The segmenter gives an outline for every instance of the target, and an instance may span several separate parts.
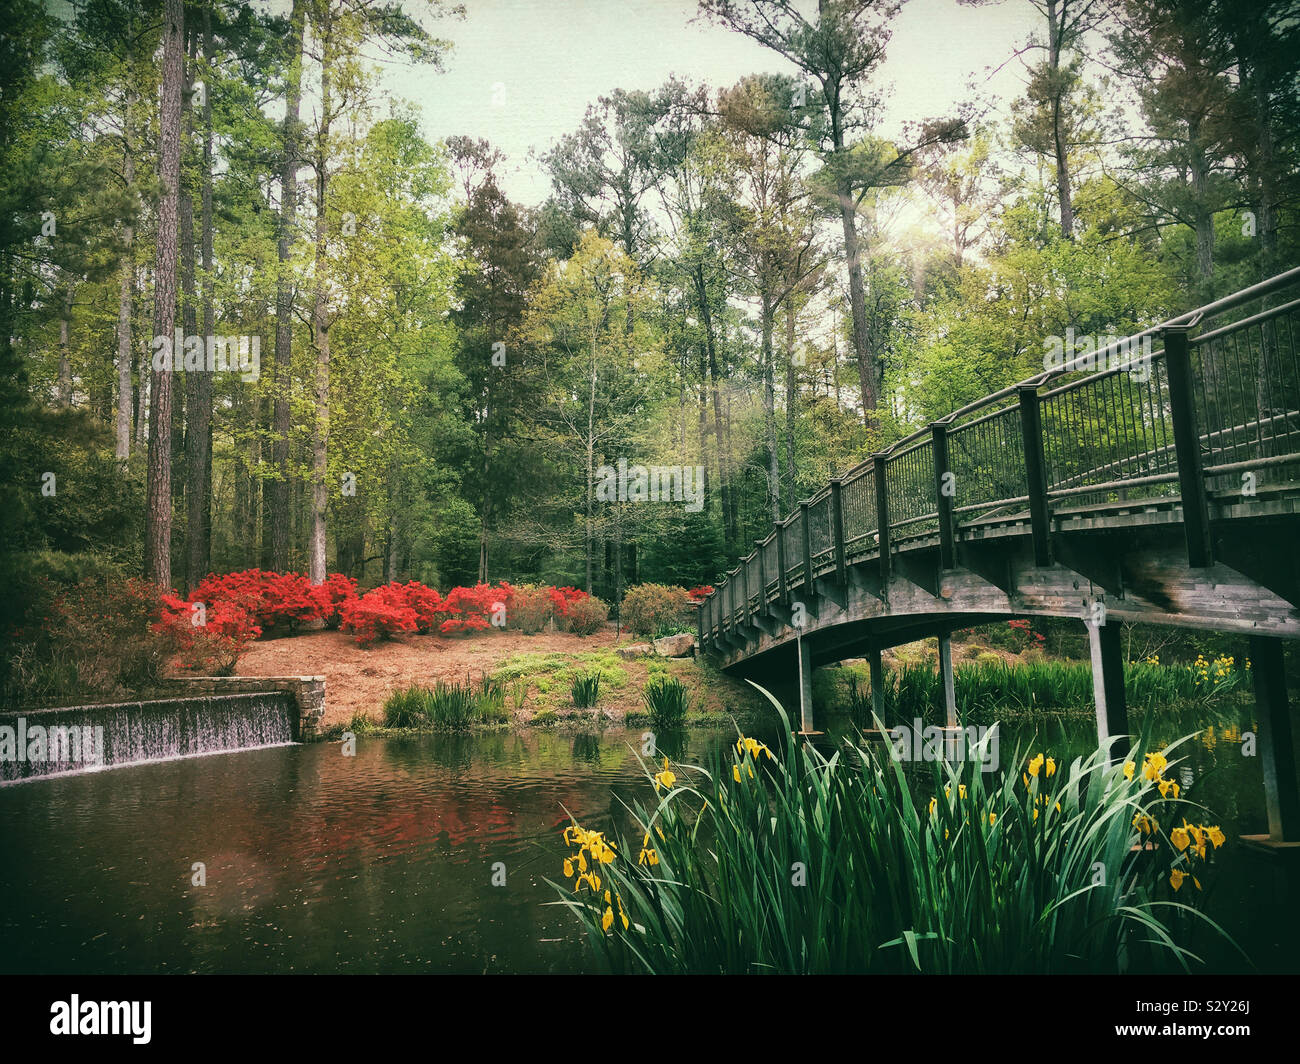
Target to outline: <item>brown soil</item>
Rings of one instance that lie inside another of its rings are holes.
[[[491,631],[460,638],[410,635],[378,642],[368,649],[358,646],[352,636],[335,631],[320,631],[255,641],[238,664],[240,676],[320,675],[326,678],[326,728],[347,723],[359,711],[377,722],[382,719],[382,704],[392,691],[414,684],[431,685],[437,681],[462,682],[489,674],[517,653],[550,654],[579,654],[642,641],[625,636],[618,640],[613,627],[588,637],[559,632],[528,635],[514,631]],[[751,696],[747,687],[716,672],[696,665],[692,659],[636,659],[619,662],[628,673],[628,683],[619,691],[602,692],[599,709],[618,721],[630,710],[642,708],[640,694],[650,661],[662,662],[691,689],[696,710],[715,711],[749,707]],[[519,722],[526,722],[540,704],[533,687]],[[562,716],[567,695],[549,700]]]

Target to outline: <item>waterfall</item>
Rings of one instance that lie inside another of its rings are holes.
[[[0,783],[102,768],[291,743],[295,737],[296,702],[287,692],[218,695],[40,710],[0,712]]]

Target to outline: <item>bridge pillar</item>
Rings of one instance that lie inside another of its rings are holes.
[[[800,720],[800,730],[803,735],[816,734],[814,724],[812,680],[813,667],[810,645],[800,636],[795,640],[798,657]]]
[[[938,637],[939,662],[942,678],[944,696],[946,727],[951,728],[959,727],[955,697],[955,684],[952,661],[950,633],[944,630]]]
[[[1127,756],[1129,731],[1124,681],[1124,666],[1119,626],[1113,625],[1086,623],[1089,632],[1098,737],[1099,743],[1104,744],[1112,737],[1123,736],[1111,749],[1110,760],[1113,764]]]
[[[880,647],[872,647],[868,654],[868,659],[870,674],[870,689],[873,713],[883,724],[885,723],[884,686],[883,674],[882,653]]]
[[[1259,719],[1259,751],[1262,761],[1269,830],[1268,843],[1300,843],[1300,789],[1297,782],[1297,771],[1281,641],[1274,637],[1252,636],[1249,640],[1252,677]]]

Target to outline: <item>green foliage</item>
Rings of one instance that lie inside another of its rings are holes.
[[[1006,663],[994,656],[954,664],[954,686],[959,719],[970,724],[988,724],[1000,713],[1030,713],[1091,707],[1094,698],[1092,672],[1090,663],[1053,661]],[[1193,665],[1164,665],[1141,662],[1127,665],[1125,682],[1128,704],[1135,708],[1147,708],[1222,696],[1248,682],[1244,664],[1223,665],[1223,677],[1215,677],[1215,669]],[[912,664],[884,670],[884,718],[891,722],[940,718],[943,704],[942,680],[938,671],[930,664]],[[870,721],[869,686],[855,673],[849,681],[849,702],[859,721]]]
[[[646,682],[643,692],[643,699],[649,711],[651,724],[656,727],[679,727],[684,723],[690,706],[690,698],[688,690],[679,679],[669,676],[653,676]]]
[[[1214,867],[1186,854],[1164,832],[1185,817],[1200,825],[1205,811],[1159,793],[1156,778],[1109,764],[1104,749],[1062,765],[1016,754],[1003,774],[985,775],[976,761],[930,762],[911,774],[877,744],[852,744],[828,759],[811,743],[787,743],[776,753],[742,736],[732,753],[707,769],[686,765],[652,766],[655,801],[632,805],[632,837],[612,839],[616,858],[596,866],[601,883],[553,884],[586,928],[594,953],[614,973],[1105,973],[1183,970],[1199,963],[1191,948],[1196,932],[1224,933],[1197,909],[1203,895],[1176,878],[1185,873],[1207,879]],[[586,852],[605,844],[575,826],[566,837]],[[1155,819],[1151,853],[1140,850],[1139,817]],[[775,700],[786,736],[790,723]]]
[[[601,675],[599,671],[580,673],[574,676],[571,686],[571,694],[573,705],[578,708],[590,708],[595,706],[598,701]]]
[[[469,683],[448,683],[438,680],[432,687],[416,685],[392,693],[384,703],[384,721],[387,726],[397,728],[431,728],[435,730],[462,730],[478,725],[501,724],[509,719],[509,713],[505,706],[505,687],[497,678],[484,676],[477,688]]]

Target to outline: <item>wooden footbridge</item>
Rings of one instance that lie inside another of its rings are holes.
[[[1099,736],[1128,735],[1119,622],[1132,621],[1244,633],[1249,636],[1272,845],[1300,843],[1300,799],[1280,640],[1300,635],[1300,277],[1300,267],[978,400],[896,443],[832,481],[774,528],[700,605],[699,642],[727,671],[759,680],[799,677],[804,731],[812,732],[811,669],[849,657],[868,657],[876,713],[881,714],[881,649],[938,635],[949,726],[957,726],[949,638],[953,630],[1002,619],[1041,616],[1078,619],[1090,633]]]

